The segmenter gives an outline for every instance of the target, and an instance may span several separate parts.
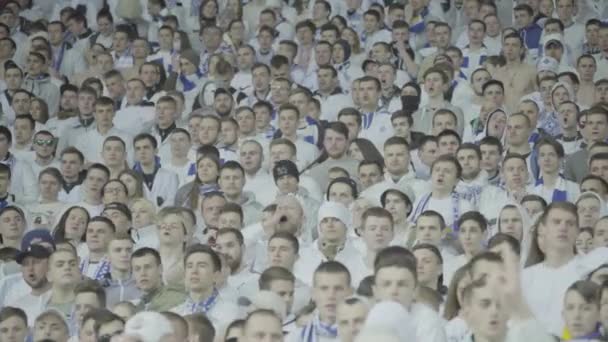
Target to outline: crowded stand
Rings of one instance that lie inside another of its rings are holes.
[[[0,342],[499,342],[608,341],[608,0],[0,0]]]

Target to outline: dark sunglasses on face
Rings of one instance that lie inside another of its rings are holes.
[[[43,146],[52,146],[54,143],[54,139],[47,139],[49,140],[41,139],[35,139],[34,142],[36,145]]]

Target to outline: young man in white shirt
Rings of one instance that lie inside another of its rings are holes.
[[[404,306],[412,316],[412,323],[415,328],[416,334],[416,339],[420,341],[437,342],[446,341],[443,319],[439,315],[428,306],[414,302],[417,284],[416,269],[416,260],[414,255],[406,249],[401,247],[393,246],[385,249],[377,255],[374,264],[374,278],[373,293],[375,301],[394,301]]]
[[[107,257],[108,246],[116,231],[115,227],[111,220],[105,217],[97,216],[90,220],[86,229],[86,243],[88,251],[88,256],[80,261],[80,268],[83,275],[95,280],[101,281],[106,278],[110,270],[110,263]]]
[[[538,163],[540,170],[539,178],[536,180],[534,188],[532,192],[544,198],[547,203],[562,201],[568,201],[574,203],[579,195],[579,185],[571,181],[565,179],[560,173],[560,169],[565,155],[563,147],[560,143],[550,138],[543,138],[537,142],[535,147],[538,157]]]
[[[412,200],[420,196],[429,191],[427,183],[421,180],[417,179],[414,171],[410,170],[411,165],[410,158],[410,148],[405,138],[393,136],[387,139],[384,145],[385,168],[384,181],[370,187],[360,195],[374,201],[374,203],[380,203],[380,197],[388,188],[396,187],[407,194]]]
[[[259,220],[263,206],[255,200],[255,195],[248,192],[243,192],[245,181],[245,174],[244,170],[238,162],[232,161],[228,161],[223,164],[220,170],[218,183],[227,201],[240,205],[243,211],[244,217],[244,222],[245,226],[255,223]]]
[[[228,279],[228,285],[237,291],[240,296],[251,297],[254,293],[248,293],[247,289],[256,288],[250,284],[257,281],[259,276],[251,272],[250,268],[251,266],[250,261],[245,260],[245,250],[244,239],[241,231],[233,228],[224,228],[219,230],[216,239],[216,251],[222,254],[226,257],[231,273]]]
[[[191,137],[189,132],[182,128],[175,128],[169,137],[171,149],[171,159],[164,162],[164,166],[167,170],[172,171],[178,176],[179,186],[180,187],[193,180],[194,180],[196,172],[196,164],[191,158]]]
[[[246,179],[243,191],[253,193],[256,195],[256,200],[259,201],[264,207],[270,204],[275,200],[276,194],[276,190],[273,178],[262,166],[264,159],[263,147],[258,141],[249,139],[242,142],[239,152],[239,161],[245,172],[245,179]]]
[[[239,314],[238,307],[235,303],[224,300],[216,287],[216,283],[221,271],[221,261],[218,255],[212,249],[205,245],[198,244],[189,247],[186,251],[184,257],[184,263],[185,275],[184,282],[188,295],[186,301],[170,310],[183,316],[199,313],[204,313],[211,321],[214,325],[219,326],[227,323],[237,318]]]
[[[260,275],[259,284],[259,291],[269,291],[275,293],[282,298],[285,303],[286,309],[286,316],[283,322],[283,328],[284,332],[289,333],[297,329],[295,313],[302,308],[294,308],[294,302],[296,291],[295,287],[296,277],[288,270],[281,267],[269,267]],[[310,288],[306,290],[310,292]],[[310,296],[307,300],[310,301]]]
[[[34,134],[32,148],[34,151],[34,159],[31,164],[32,170],[37,180],[41,171],[49,167],[54,167],[59,169],[60,165],[58,161],[55,158],[55,152],[57,140],[50,131],[40,130]]]
[[[168,138],[176,127],[176,120],[178,119],[177,106],[176,100],[170,96],[163,96],[158,101],[155,107],[156,117],[153,126],[147,131],[155,137],[158,145],[158,151],[157,153],[163,163],[166,163],[171,160],[171,149]]]
[[[338,333],[336,323],[336,310],[339,303],[352,294],[352,289],[350,273],[348,268],[339,262],[335,261],[327,261],[320,264],[315,270],[311,277],[313,287],[312,294],[312,298],[317,308],[313,314],[312,320],[305,326],[289,334],[285,341],[296,342],[316,341],[323,342],[338,341],[337,336]]]
[[[51,289],[51,293],[47,302],[46,307],[48,309],[52,308],[57,310],[70,320],[73,305],[75,300],[75,289],[77,284],[83,278],[78,266],[78,257],[74,249],[59,249],[53,253],[49,259],[49,276],[48,278],[52,285]]]
[[[134,153],[136,162],[134,166],[134,170],[142,175],[144,182],[144,195],[159,207],[172,206],[178,187],[178,176],[174,173],[166,169],[162,168],[159,157],[157,157],[158,147],[156,137],[146,133],[142,133],[133,138]]]
[[[100,215],[103,209],[102,197],[101,192],[104,184],[109,180],[110,172],[103,164],[96,163],[91,165],[87,171],[86,176],[82,184],[78,188],[77,193],[79,197],[76,202],[77,203],[85,208],[89,213],[90,217],[92,217]]]
[[[29,162],[19,159],[9,152],[10,147],[12,143],[12,135],[9,129],[5,126],[0,126],[0,163],[4,164],[10,167],[11,171],[11,192],[16,195],[15,201],[18,202],[23,203],[36,201],[38,194],[37,182]]]
[[[481,153],[481,167],[488,176],[488,183],[495,186],[499,185],[501,178],[500,161],[501,163],[503,151],[501,142],[497,138],[488,136],[482,139],[479,144],[479,148]]]
[[[411,216],[412,220],[416,220],[421,213],[428,210],[434,210],[441,214],[447,226],[449,226],[457,230],[456,224],[459,216],[463,213],[472,210],[473,206],[470,202],[458,194],[455,190],[456,185],[462,174],[462,168],[455,157],[448,155],[442,155],[436,159],[431,168],[431,192],[417,199]]]
[[[361,107],[358,109],[362,113],[363,125],[359,137],[369,139],[379,150],[382,149],[387,138],[393,135],[393,130],[390,113],[384,108],[380,108],[381,84],[377,78],[370,76],[365,76],[359,79],[359,99]]]
[[[569,286],[578,280],[584,279],[588,274],[608,259],[608,248],[600,247],[581,257],[576,255],[573,247],[579,232],[577,208],[574,204],[567,202],[554,202],[547,207],[540,219],[539,231],[538,235],[542,235],[542,245],[543,251],[538,258],[539,262],[524,269],[521,278],[521,282],[525,297],[531,310],[547,331],[557,336],[564,330],[564,323],[562,313],[564,303],[563,297]]]
[[[35,318],[44,311],[45,305],[50,293],[51,283],[47,280],[47,275],[49,267],[49,259],[51,252],[46,247],[34,243],[29,246],[17,256],[17,261],[21,266],[21,272],[26,283],[32,289],[29,293],[14,300],[14,302],[5,302],[6,305],[22,309],[27,315],[29,321],[28,326],[33,326]]]
[[[294,269],[294,274],[300,279],[310,285],[311,277],[316,267],[321,263],[328,260],[335,260],[341,262],[349,267],[350,272],[365,273],[358,262],[362,254],[355,247],[352,242],[348,237],[351,224],[351,214],[343,204],[336,202],[324,202],[319,209],[318,214],[318,239],[310,246],[301,250],[300,257],[296,263]]]
[[[104,140],[110,136],[117,136],[127,143],[127,159],[132,156],[132,148],[130,144],[132,137],[129,133],[125,132],[114,127],[113,122],[115,114],[114,104],[113,100],[107,97],[101,97],[95,101],[93,114],[94,118],[94,129],[84,132],[73,139],[74,146],[80,150],[84,154],[85,158],[88,162],[102,162],[101,154]]]
[[[395,235],[393,217],[386,209],[379,207],[371,207],[363,212],[361,229],[359,232],[363,246],[358,246],[360,250],[361,255],[358,261],[362,264],[359,270],[365,271],[362,273],[356,274],[357,269],[350,269],[354,284],[359,284],[364,278],[373,274],[373,267],[376,256],[381,250],[389,246],[393,241]]]
[[[456,191],[472,203],[476,207],[483,188],[488,184],[488,177],[486,172],[481,169],[481,163],[482,155],[480,149],[476,144],[466,143],[460,146],[456,154],[457,159],[463,170],[462,176],[456,187]]]
[[[301,114],[302,115],[296,106],[290,104],[281,106],[278,111],[278,128],[280,129],[282,138],[288,139],[289,140],[296,145],[297,160],[299,168],[303,169],[313,163],[317,157],[319,152],[316,146],[297,137],[297,132]]]

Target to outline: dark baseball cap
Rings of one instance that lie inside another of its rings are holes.
[[[16,258],[16,262],[19,264],[22,264],[23,260],[29,256],[33,257],[37,259],[47,259],[50,257],[51,253],[48,249],[40,245],[39,245],[34,244],[30,246],[25,250],[19,253]]]

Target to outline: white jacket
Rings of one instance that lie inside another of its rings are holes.
[[[149,189],[144,184],[144,193],[145,197],[159,207],[165,207],[173,205],[179,182],[178,177],[175,173],[161,167],[157,172],[151,189]]]

